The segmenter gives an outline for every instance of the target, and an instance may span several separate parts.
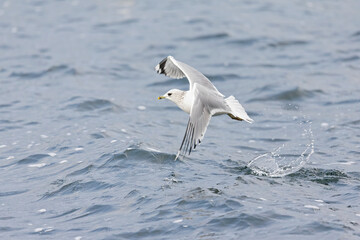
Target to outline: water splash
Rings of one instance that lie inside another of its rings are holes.
[[[302,151],[300,155],[295,153],[296,154],[288,154],[283,151],[296,151],[299,149],[291,149],[291,146],[284,144],[273,151],[268,153],[263,154],[258,156],[248,163],[247,167],[249,168],[257,175],[273,177],[283,177],[296,172],[302,168],[309,160],[311,156],[314,152],[314,139],[313,134],[311,128],[311,122],[306,121],[304,126],[304,123],[299,123],[304,127],[302,132],[301,137],[307,139],[308,142],[305,146],[305,150]]]

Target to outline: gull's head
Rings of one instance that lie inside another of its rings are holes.
[[[160,96],[158,97],[159,101],[161,99],[167,99],[173,101],[174,103],[178,103],[183,99],[184,95],[185,92],[181,90],[177,89],[171,89],[162,96]]]

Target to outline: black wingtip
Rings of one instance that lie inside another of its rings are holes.
[[[167,61],[168,59],[168,57],[164,58],[156,67],[156,69],[157,73],[161,74],[165,74],[165,68],[164,70]]]

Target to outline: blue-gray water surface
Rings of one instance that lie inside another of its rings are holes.
[[[184,1],[81,0],[67,1],[28,0],[24,1],[0,1],[0,239],[307,239],[360,239],[360,0],[301,1],[192,1],[191,5]],[[188,89],[187,79],[174,80],[155,73],[154,66],[168,55],[197,68],[207,76],[225,96],[234,95],[244,106],[254,123],[238,122],[225,116],[213,117],[202,144],[189,156],[179,161],[174,160],[185,131],[188,116],[169,101],[158,101],[157,97],[172,88]]]

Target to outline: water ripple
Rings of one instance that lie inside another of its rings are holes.
[[[88,208],[79,216],[73,218],[70,220],[74,220],[86,217],[91,215],[98,214],[103,214],[112,211],[114,209],[113,206],[109,205],[99,204],[92,206]]]
[[[75,213],[81,209],[79,208],[76,208],[69,210],[54,216],[50,216],[49,218],[51,219],[52,218],[61,218],[65,216],[70,215],[74,213]]]
[[[232,217],[228,216],[229,217],[223,217],[210,220],[206,225],[208,227],[214,231],[223,231],[224,228],[228,228],[240,230],[251,227],[255,227],[257,228],[264,227],[272,223],[274,221],[273,220],[264,216],[252,214],[250,214],[242,213]],[[228,214],[231,215],[233,214]]]
[[[259,42],[261,40],[258,38],[243,38],[245,39],[240,39],[232,40],[227,42],[228,44],[233,45],[244,47],[250,46],[255,44]]]
[[[105,163],[100,166],[100,168],[121,168],[128,167],[132,165],[136,164],[136,161],[143,161],[157,163],[161,164],[166,163],[176,163],[181,161],[174,161],[176,155],[174,154],[163,153],[156,150],[148,148],[144,149],[139,145],[134,145],[129,147],[122,153],[113,154]]]
[[[77,71],[73,69],[68,67],[67,65],[56,65],[58,66],[53,66],[45,70],[37,72],[24,72],[26,73],[20,72],[14,72],[10,74],[10,77],[15,77],[25,79],[32,79],[39,78],[50,75],[51,74],[58,73],[69,74],[73,75]]]
[[[360,35],[360,31],[358,31],[354,33],[350,36],[355,37],[359,37]]]
[[[116,28],[123,25],[129,25],[138,22],[138,19],[132,18],[134,19],[128,19],[121,21],[113,21],[109,22],[99,23],[95,25],[94,24],[94,28],[98,30],[99,29],[103,29]]]
[[[345,173],[339,170],[333,169],[329,169],[309,168],[302,168],[297,172],[289,175],[289,177],[293,178],[306,179],[320,184],[327,185],[337,183],[341,180],[346,179],[350,179],[350,176],[349,176]]]
[[[312,98],[320,94],[321,94],[325,93],[321,90],[308,90],[298,87],[295,88],[290,90],[286,90],[282,92],[275,94],[267,96],[268,97],[254,98],[250,99],[249,102],[266,101],[293,101],[302,100],[308,98]]]
[[[52,197],[66,195],[71,194],[77,192],[84,192],[91,191],[89,192],[96,191],[106,189],[114,187],[114,185],[103,182],[93,180],[93,181],[84,182],[79,180],[67,184],[62,186],[60,189],[44,194],[43,198],[50,198]]]
[[[309,235],[309,236],[313,235],[314,232],[318,233],[322,232],[339,231],[344,232],[346,228],[346,227],[340,224],[329,223],[325,222],[312,222],[312,223],[301,226],[296,227],[291,230],[288,232],[289,234],[298,235]]]
[[[268,47],[275,48],[281,48],[295,46],[303,45],[307,45],[309,43],[308,41],[300,40],[285,40],[283,41],[279,41],[273,42],[268,44]]]
[[[91,172],[92,169],[94,169],[94,165],[91,164],[91,165],[84,167],[83,169],[77,170],[67,175],[67,177],[81,175],[85,175]]]
[[[0,197],[4,197],[17,195],[28,192],[28,190],[21,190],[19,191],[14,191],[4,192],[0,192]]]
[[[2,227],[4,226],[0,227],[0,232],[10,232],[17,231],[21,230],[21,228],[7,227]]]
[[[17,100],[15,101],[13,101],[9,103],[0,104],[0,108],[6,108],[11,107],[21,102]],[[6,120],[0,120],[0,123],[4,123],[2,122]]]
[[[35,155],[31,155],[25,158],[18,161],[17,163],[20,164],[25,164],[36,163],[40,160],[46,157],[50,157],[49,156],[48,154],[33,154]]]
[[[343,105],[352,104],[356,104],[360,102],[360,99],[349,99],[347,100],[343,100],[335,102],[328,102],[324,103],[325,106],[330,105]]]
[[[109,100],[103,99],[92,99],[90,100],[84,100],[78,103],[71,104],[67,105],[64,109],[75,109],[76,111],[83,112],[99,110],[102,112],[116,112],[124,109],[122,107],[114,103]]]
[[[182,38],[179,40],[196,41],[202,41],[215,40],[227,38],[229,37],[229,34],[225,33],[216,33],[212,34],[208,34],[202,35],[195,37],[186,38]]]

